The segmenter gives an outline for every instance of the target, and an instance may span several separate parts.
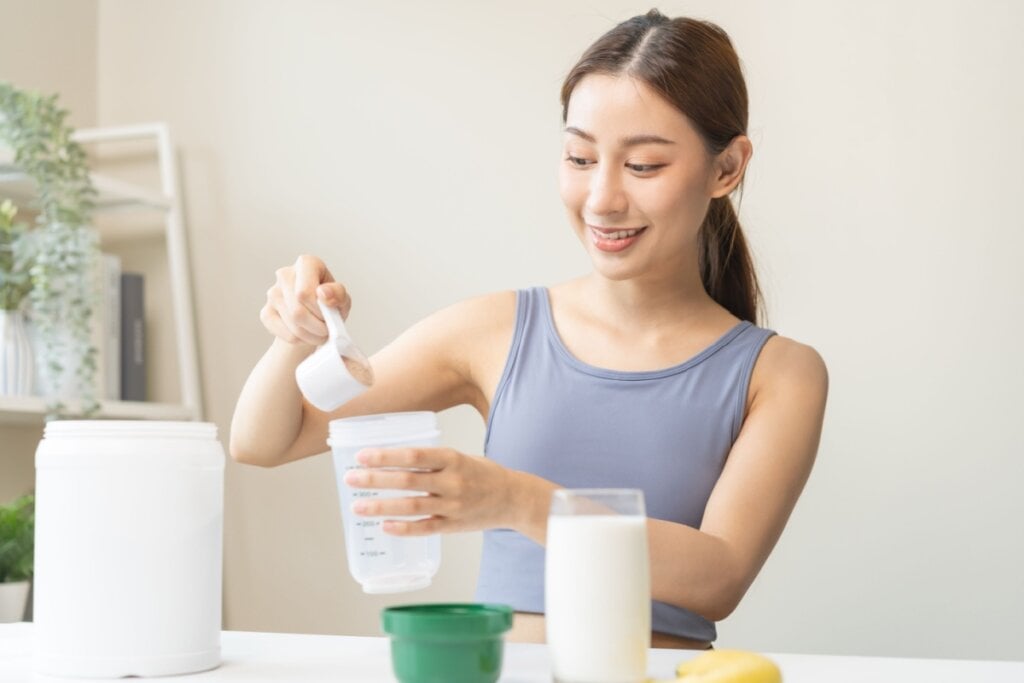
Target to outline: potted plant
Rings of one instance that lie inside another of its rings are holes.
[[[34,495],[28,494],[21,497],[9,506],[0,506],[0,624],[23,620],[29,593],[30,579],[33,573],[34,541]]]
[[[0,395],[22,395],[31,393],[33,375],[32,350],[22,311],[22,304],[31,288],[30,277],[28,271],[32,256],[32,247],[27,225],[14,220],[18,210],[9,199],[0,203],[0,351]]]
[[[9,258],[0,260],[0,289],[9,293],[8,301],[18,303],[3,310],[21,312],[21,302],[26,300],[25,311],[39,338],[36,361],[51,419],[64,410],[66,375],[74,368],[71,395],[80,399],[82,412],[88,415],[99,409],[95,396],[96,349],[92,339],[90,321],[98,299],[91,272],[99,258],[98,236],[89,223],[96,193],[90,181],[86,153],[72,138],[73,129],[66,123],[67,112],[57,105],[57,95],[46,96],[18,89],[5,82],[0,82],[0,141],[12,149],[14,164],[36,184],[34,225],[27,231],[15,225],[10,207],[3,218],[10,229],[3,233],[10,247]],[[15,243],[21,248],[20,259],[14,252]]]

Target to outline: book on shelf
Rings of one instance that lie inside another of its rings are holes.
[[[146,401],[145,318],[144,301],[144,277],[141,273],[121,272],[120,280],[120,399],[127,401]]]
[[[101,294],[98,313],[93,319],[98,323],[99,335],[97,366],[97,376],[100,383],[100,397],[115,400],[120,399],[121,391],[121,275],[122,267],[121,260],[117,255],[103,253],[102,257],[101,276]]]

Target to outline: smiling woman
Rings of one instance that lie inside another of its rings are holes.
[[[583,169],[597,164],[599,154],[605,158],[607,184],[593,187],[594,181],[575,180],[564,165],[561,177],[562,197],[579,232],[580,226],[572,212],[585,191],[594,214],[602,201],[616,201],[617,179],[632,189],[639,207],[662,214],[663,223],[696,227],[701,279],[708,294],[740,319],[755,321],[759,294],[756,278],[735,211],[727,196],[740,185],[753,148],[747,136],[748,97],[738,58],[726,33],[714,24],[683,18],[670,21],[654,11],[642,17],[635,17],[598,39],[570,72],[562,88],[563,119],[567,122],[566,158],[570,168]],[[604,137],[599,146],[597,127],[628,132],[619,138]],[[612,240],[596,245],[606,251],[623,249]],[[693,235],[677,229],[676,239],[693,241]],[[597,241],[610,231],[592,226]],[[656,182],[638,183],[633,178],[657,178]]]
[[[560,176],[561,196],[577,233],[601,252],[618,254],[635,244],[643,243],[643,253],[628,260],[595,259],[595,264],[607,278],[620,279],[641,273],[651,275],[664,268],[683,274],[695,249],[700,253],[708,292],[722,289],[722,273],[739,270],[731,281],[743,286],[742,290],[728,292],[736,317],[753,320],[757,286],[734,212],[729,223],[707,221],[709,203],[721,202],[731,212],[728,194],[738,183],[753,150],[749,141],[740,131],[721,150],[709,149],[695,125],[645,81],[628,73],[611,74],[597,71],[580,78],[578,68],[568,82],[576,82],[565,104],[566,130],[565,157]],[[720,253],[718,235],[731,232],[731,251]],[[657,131],[620,136],[624,130]],[[664,254],[676,254],[676,263],[666,262]]]
[[[322,260],[309,255],[278,271],[260,318],[275,340],[250,375],[236,405],[230,451],[241,462],[270,466],[323,452],[330,420],[348,416],[473,405],[487,424],[483,460],[447,448],[376,450],[360,454],[364,469],[346,480],[353,487],[403,489],[431,494],[368,502],[357,513],[393,517],[418,514],[423,520],[388,522],[387,533],[409,535],[484,530],[484,545],[477,599],[510,604],[521,614],[512,637],[542,639],[544,542],[552,492],[558,488],[642,488],[647,502],[655,644],[707,648],[716,637],[715,623],[734,610],[778,540],[807,478],[817,451],[827,391],[826,367],[814,349],[757,326],[758,286],[730,196],[741,183],[753,149],[746,135],[747,97],[738,59],[726,33],[713,24],[651,12],[619,24],[588,49],[562,88],[565,139],[558,182],[570,225],[592,260],[592,273],[557,285],[490,294],[450,306],[419,322],[371,358],[376,380],[371,389],[328,414],[303,400],[294,382],[294,369],[328,334],[317,302],[348,312],[352,300]]]

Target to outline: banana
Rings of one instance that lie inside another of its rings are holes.
[[[751,652],[735,650],[712,650],[679,665],[676,670],[677,678],[673,681],[651,681],[651,683],[782,683],[781,671],[770,659]]]

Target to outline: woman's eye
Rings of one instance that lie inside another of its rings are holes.
[[[566,159],[574,166],[582,168],[592,163],[588,160],[583,158],[577,157],[571,155],[567,155]]]
[[[652,172],[665,166],[665,164],[628,164],[626,166],[635,172],[642,173]]]

